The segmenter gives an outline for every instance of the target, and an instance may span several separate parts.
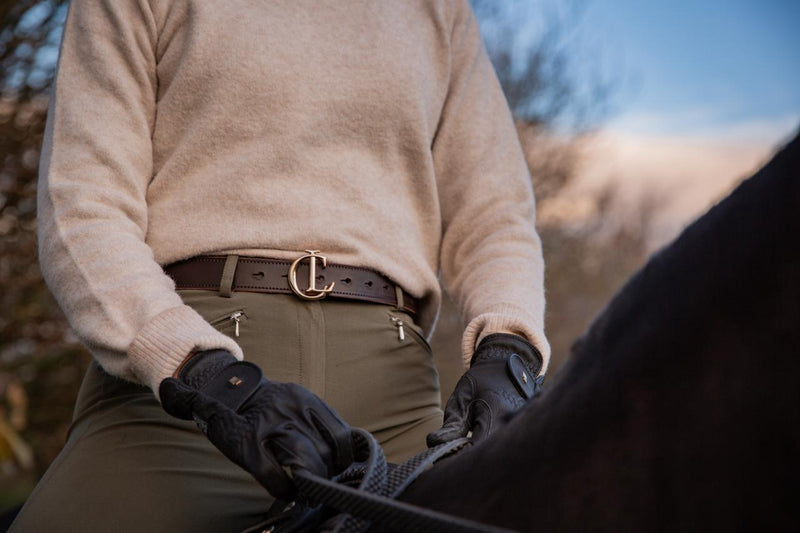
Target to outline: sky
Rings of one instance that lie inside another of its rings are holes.
[[[588,0],[582,1],[542,0],[522,2],[502,0],[514,5],[520,19],[531,17],[531,24],[520,24],[520,41],[535,40],[546,26],[546,20],[564,20],[571,24],[567,42],[579,79],[600,75],[613,83],[612,110],[586,152],[578,180],[567,203],[578,207],[582,196],[611,184],[618,188],[620,209],[634,212],[647,202],[654,209],[650,238],[653,249],[670,241],[685,225],[729,192],[736,184],[766,162],[779,144],[788,140],[800,125],[800,1],[796,0]]]
[[[744,127],[750,125],[761,134],[769,123],[778,129],[796,126],[800,119],[800,3],[796,0],[675,0],[668,2],[625,0],[593,0],[588,3],[580,29],[588,40],[598,43],[600,52],[617,58],[611,67],[622,80],[619,97],[620,113],[610,122],[613,129],[630,133],[667,134],[745,134]]]

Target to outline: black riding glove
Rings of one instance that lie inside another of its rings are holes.
[[[352,444],[350,427],[323,401],[306,389],[297,384],[272,382],[262,377],[261,370],[253,363],[237,361],[228,351],[212,350],[194,355],[178,372],[177,378],[167,378],[160,383],[159,392],[163,407],[170,414],[182,419],[194,419],[212,443],[230,459],[249,472],[276,498],[291,500],[295,494],[295,487],[284,468],[305,470],[330,479],[352,463]]]
[[[542,365],[542,357],[538,350],[525,339],[512,334],[499,333],[489,335],[482,340],[474,353],[469,370],[461,377],[445,407],[443,427],[427,435],[427,445],[431,447],[465,436],[471,431],[473,442],[480,441],[489,435],[525,404],[541,386],[544,377],[537,377]]]

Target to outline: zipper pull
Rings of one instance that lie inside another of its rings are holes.
[[[229,318],[235,322],[235,329],[234,331],[235,337],[239,337],[240,333],[240,321],[244,314],[243,312],[237,311],[232,314]]]
[[[398,330],[398,337],[400,341],[404,341],[405,337],[404,330],[404,325],[403,321],[395,317],[390,317],[391,319],[395,324]]]

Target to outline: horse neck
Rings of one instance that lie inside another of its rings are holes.
[[[616,501],[628,501],[625,511],[632,526],[660,514],[659,524],[681,529],[684,520],[704,515],[708,492],[714,494],[719,506],[757,509],[761,496],[753,492],[775,484],[774,472],[783,471],[794,455],[772,444],[777,440],[797,445],[800,402],[796,378],[800,373],[800,198],[800,138],[795,138],[765,167],[688,228],[632,278],[573,349],[572,358],[538,409],[550,419],[528,437],[552,442],[540,451],[565,463],[563,471],[550,470],[554,483],[570,472],[595,488],[575,491],[574,483],[561,484],[563,501],[588,500],[608,505]],[[577,509],[568,505],[563,512],[587,513],[586,505]],[[741,527],[741,516],[731,512],[732,527]],[[738,469],[740,475],[732,483],[730,469]],[[603,517],[602,504],[591,513]],[[596,499],[599,486],[605,495]],[[549,440],[553,431],[559,438]]]
[[[564,529],[591,523],[594,530],[633,530],[657,524],[659,528],[697,527],[711,515],[719,528],[727,518],[735,528],[743,527],[741,515],[708,512],[715,504],[721,509],[749,509],[758,514],[765,484],[775,483],[776,461],[791,461],[786,449],[765,444],[782,441],[797,446],[800,401],[794,381],[798,373],[800,337],[800,223],[800,141],[796,138],[754,177],[744,182],[727,198],[686,229],[672,245],[658,253],[623,288],[573,349],[570,360],[545,392],[492,439],[442,465],[419,480],[406,496],[407,500],[518,529]],[[787,416],[796,422],[776,431]],[[731,481],[732,468],[740,475]]]

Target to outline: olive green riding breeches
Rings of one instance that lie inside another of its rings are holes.
[[[273,501],[265,489],[246,472],[225,458],[192,423],[167,416],[150,389],[107,375],[94,361],[86,373],[76,405],[74,419],[65,447],[43,477],[10,531],[109,532],[214,532],[241,531],[257,523]],[[441,426],[439,384],[430,349],[410,315],[391,306],[338,300],[304,301],[289,295],[235,292],[226,298],[213,291],[179,290],[182,298],[214,326],[238,341],[247,360],[257,363],[269,380],[300,383],[329,403],[349,424],[371,431],[383,447],[389,461],[400,462],[425,448],[425,434]]]

